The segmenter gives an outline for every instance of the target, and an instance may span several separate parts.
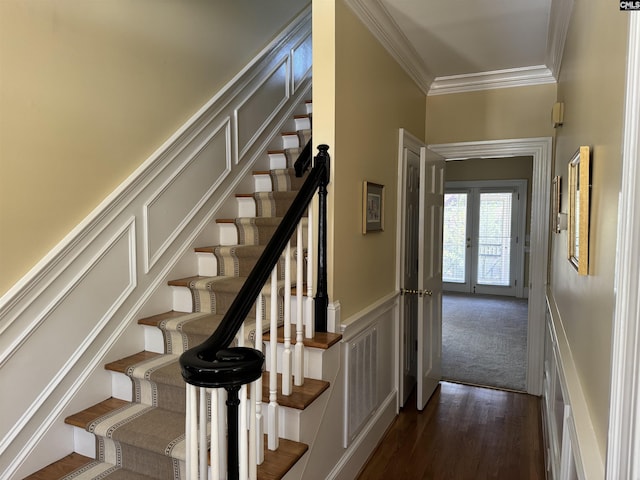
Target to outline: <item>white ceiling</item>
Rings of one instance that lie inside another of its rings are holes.
[[[573,0],[346,0],[347,3],[372,32],[427,93],[434,94],[554,82],[560,67],[561,54]]]

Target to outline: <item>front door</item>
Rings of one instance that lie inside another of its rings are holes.
[[[422,410],[437,387],[441,377],[442,327],[442,252],[444,197],[444,169],[445,161],[443,157],[423,147],[421,151],[419,235],[418,250],[418,311],[417,334],[418,363],[417,368],[417,409]]]

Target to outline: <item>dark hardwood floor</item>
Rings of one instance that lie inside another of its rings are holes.
[[[502,480],[545,480],[541,423],[540,398],[529,395],[451,383],[442,382],[422,413],[417,411],[415,393],[411,395],[405,407],[390,428],[358,478],[362,480],[381,479],[389,480],[402,479],[467,480],[497,479]]]

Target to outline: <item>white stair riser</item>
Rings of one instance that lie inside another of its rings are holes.
[[[282,139],[283,147],[284,149],[293,148],[297,148],[301,145],[299,145],[299,140],[297,134],[291,134],[289,135],[282,135]]]
[[[219,245],[224,246],[232,246],[238,244],[238,233],[235,224],[229,223],[220,223],[217,224],[219,235]]]
[[[305,118],[295,118],[295,129],[298,131],[303,130],[307,130],[311,129],[311,123],[309,118],[307,117],[303,117]]]
[[[272,186],[271,176],[268,174],[253,174],[254,184],[254,192],[269,192],[273,190],[273,184]]]
[[[295,441],[311,444],[317,430],[317,420],[322,418],[322,409],[325,403],[328,392],[326,390],[321,396],[304,410],[300,410],[282,406],[279,406],[278,433],[279,437]],[[269,413],[263,402],[263,412],[265,424],[267,426]]]
[[[274,170],[275,169],[282,169],[287,168],[287,162],[286,157],[284,153],[269,153],[269,159],[270,169]]]
[[[214,254],[205,252],[196,252],[197,259],[198,265],[198,275],[203,276],[217,276],[218,268],[218,264],[216,256]]]
[[[304,347],[304,368],[303,375],[305,378],[322,379],[323,369],[322,371],[323,357],[326,351],[323,349],[308,347]],[[282,373],[282,357],[284,349],[284,345],[280,342],[277,346],[277,373]],[[270,351],[269,346],[270,342],[266,341],[265,344],[265,367],[268,372],[270,369]],[[292,344],[292,357],[295,348]]]
[[[312,114],[313,110],[312,103],[305,103],[305,107],[307,115],[308,114]]]

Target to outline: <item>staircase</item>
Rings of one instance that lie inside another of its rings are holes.
[[[292,202],[305,179],[296,177],[293,164],[311,136],[311,104],[307,101],[305,114],[294,116],[296,131],[282,133],[282,149],[268,152],[270,170],[253,171],[254,192],[236,194],[238,218],[214,220],[220,244],[195,248],[198,270],[191,276],[171,280],[167,283],[173,289],[173,310],[138,319],[139,328],[145,329],[145,350],[105,365],[112,374],[113,396],[67,418],[64,422],[76,428],[76,444],[95,445],[95,457],[73,453],[27,478],[35,480],[61,478],[93,479],[186,479],[185,412],[185,385],[178,360],[182,353],[206,340],[218,326]],[[277,449],[270,449],[271,441],[264,441],[264,459],[257,469],[257,478],[282,479],[307,451],[308,445],[299,441],[303,412],[328,389],[329,384],[321,379],[321,368],[307,366],[306,371],[319,378],[306,378],[287,395],[282,392],[282,380],[278,382],[277,402],[279,414]],[[285,298],[282,287],[285,277],[285,264],[295,273],[297,262],[305,262],[296,249],[292,249],[288,259],[283,255],[277,263],[278,297],[271,296],[265,286],[259,306],[262,312],[277,311],[278,338],[264,337],[265,344],[278,343],[278,349],[264,349],[281,355],[282,345],[293,346],[302,340],[307,357],[322,362],[322,352],[328,350],[340,340],[340,334],[320,333],[302,339],[302,318],[298,318],[288,333],[284,326]],[[256,338],[256,308],[255,304],[234,344],[253,346]],[[281,360],[276,371],[264,371],[262,385],[262,403],[273,402],[271,374],[280,378]],[[292,239],[292,245],[301,240],[306,245],[306,228],[304,234]],[[216,467],[211,469],[216,479]]]

